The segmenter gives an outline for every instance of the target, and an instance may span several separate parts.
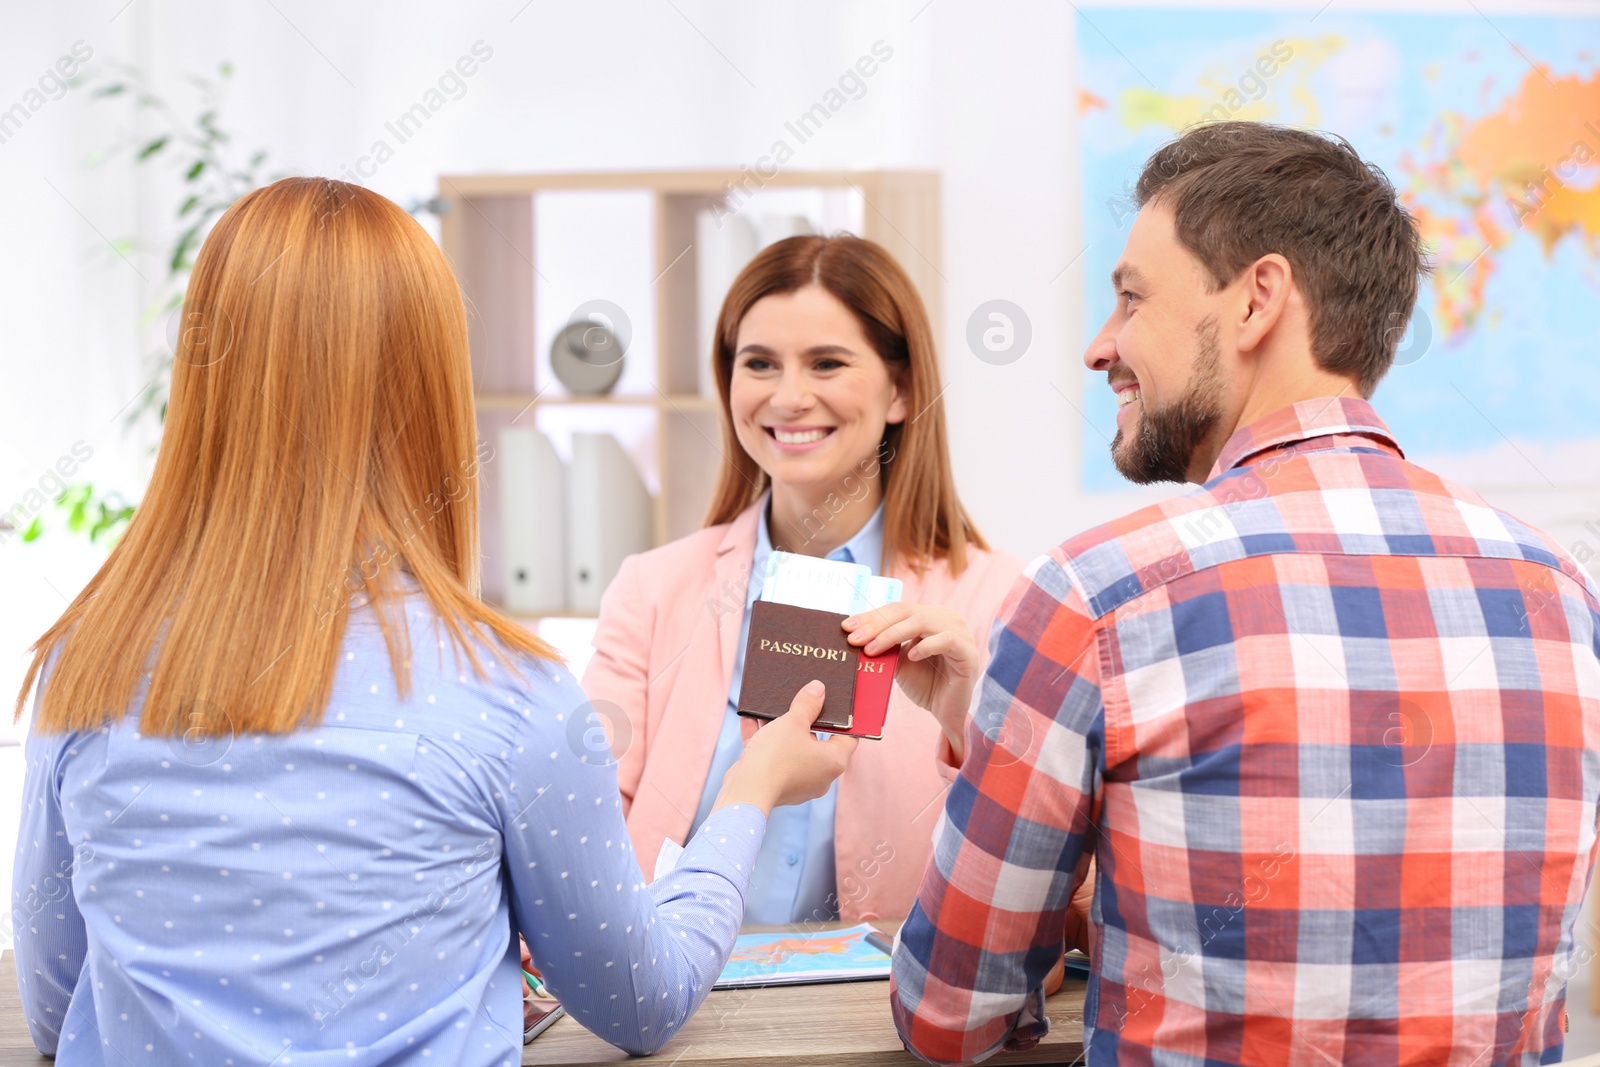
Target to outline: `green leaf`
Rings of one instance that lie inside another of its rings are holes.
[[[190,195],[183,203],[178,213],[178,217],[181,218],[189,213],[195,207],[199,204],[200,199],[198,195]]]
[[[118,95],[126,91],[127,86],[121,83],[115,83],[99,87],[90,95],[95,98],[103,98]]]
[[[219,67],[219,71],[223,77],[230,77],[234,69],[231,61],[224,60]]]
[[[43,529],[42,514],[34,516],[32,520],[22,533],[21,538],[24,543],[30,543],[37,540],[41,536]]]
[[[146,144],[139,152],[136,157],[136,161],[141,162],[157,153],[168,144],[169,140],[168,136],[162,136]]]
[[[112,507],[101,501],[99,505],[99,516],[90,529],[89,536],[91,543],[98,542],[101,536],[124,525],[131,519],[134,509],[125,505]]]
[[[199,236],[200,222],[188,227],[180,237],[174,249],[168,268],[175,273],[185,269],[188,265],[188,257],[191,251],[199,242]]]
[[[260,150],[253,154],[250,159],[250,167],[254,168],[260,165],[268,156],[268,152],[264,150]]]
[[[57,496],[54,501],[56,506],[65,509],[88,499],[93,493],[93,483],[77,483],[65,487]]]
[[[186,181],[194,181],[202,172],[205,166],[205,160],[196,160],[186,173]]]

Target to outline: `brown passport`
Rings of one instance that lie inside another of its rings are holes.
[[[845,615],[757,599],[753,604],[738,709],[740,715],[769,720],[786,713],[798,692],[812,679],[821,680],[826,688],[823,709],[816,726],[849,731],[853,722],[854,696],[859,654],[841,625]]]

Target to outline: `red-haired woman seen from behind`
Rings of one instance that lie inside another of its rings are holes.
[[[17,975],[33,1040],[60,1064],[520,1063],[523,983],[512,929],[521,929],[548,986],[578,1022],[631,1053],[657,1050],[697,1007],[729,956],[768,810],[823,794],[853,748],[809,736],[822,697],[812,691],[752,742],[721,784],[711,813],[668,885],[648,886],[630,849],[614,770],[587,757],[573,724],[587,697],[548,647],[479,601],[475,423],[463,299],[441,251],[400,207],[356,185],[298,177],[249,193],[225,212],[201,249],[189,286],[162,446],[145,500],[103,567],[39,642],[22,696],[38,681],[15,878]]]

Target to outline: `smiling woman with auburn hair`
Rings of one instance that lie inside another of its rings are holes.
[[[847,309],[865,346],[855,357],[876,354],[898,407],[885,416],[875,454],[830,486],[808,514],[784,515],[789,527],[778,548],[809,538],[853,492],[883,503],[883,565],[893,561],[922,573],[936,560],[946,560],[954,577],[967,568],[967,548],[989,549],[958,499],[950,464],[937,351],[922,300],[909,277],[884,249],[872,242],[848,236],[791,238],[773,245],[739,274],[726,297],[716,329],[712,363],[723,410],[724,459],[706,522],[709,527],[734,521],[773,486],[773,474],[756,457],[765,453],[759,436],[772,427],[741,427],[732,416],[735,382],[742,384],[738,328],[765,297],[787,296],[823,307],[833,316]],[[771,363],[775,355],[752,336],[745,348]],[[863,427],[833,427],[829,429],[873,430],[875,422]],[[754,451],[744,442],[753,437]]]
[[[549,988],[578,1022],[630,1053],[657,1050],[698,1006],[730,954],[768,811],[824,793],[853,748],[810,737],[821,695],[804,690],[784,722],[756,739],[724,780],[705,830],[717,843],[691,842],[669,886],[648,886],[628,848],[614,770],[590,763],[568,728],[587,699],[550,648],[478,600],[475,426],[463,298],[440,250],[401,208],[357,185],[295,177],[247,194],[223,214],[202,248],[189,285],[164,437],[147,495],[107,562],[38,643],[17,709],[38,680],[15,882],[17,973],[34,1042],[64,1066],[124,1062],[122,1052],[156,1063],[424,1062],[483,1064],[521,1061],[523,1000],[513,915]]]
[[[736,278],[720,310],[711,358],[721,403],[724,461],[704,530],[625,561],[605,595],[583,686],[596,703],[615,706],[629,729],[612,732],[633,848],[649,870],[666,840],[682,842],[703,825],[724,775],[745,746],[766,732],[737,717],[750,606],[759,594],[766,560],[774,549],[861,564],[904,581],[904,599],[846,621],[851,642],[873,654],[902,647],[882,740],[862,742],[834,789],[811,803],[774,812],[747,897],[747,919],[767,923],[905,917],[926,864],[940,799],[964,752],[968,702],[983,668],[989,624],[1022,567],[1016,557],[989,548],[959,501],[950,468],[938,360],[924,304],[904,271],[880,245],[850,236],[783,239],[760,252]]]

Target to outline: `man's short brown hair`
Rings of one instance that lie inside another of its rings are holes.
[[[1382,170],[1363,161],[1347,140],[1334,136],[1263,123],[1231,121],[1196,126],[1160,149],[1146,163],[1134,193],[1139,208],[1158,201],[1173,210],[1177,238],[1207,269],[1220,289],[1262,256],[1272,253],[1284,255],[1308,304],[1311,355],[1323,369],[1356,378],[1362,397],[1370,397],[1391,364],[1415,304],[1421,276],[1429,270],[1416,224]]]

